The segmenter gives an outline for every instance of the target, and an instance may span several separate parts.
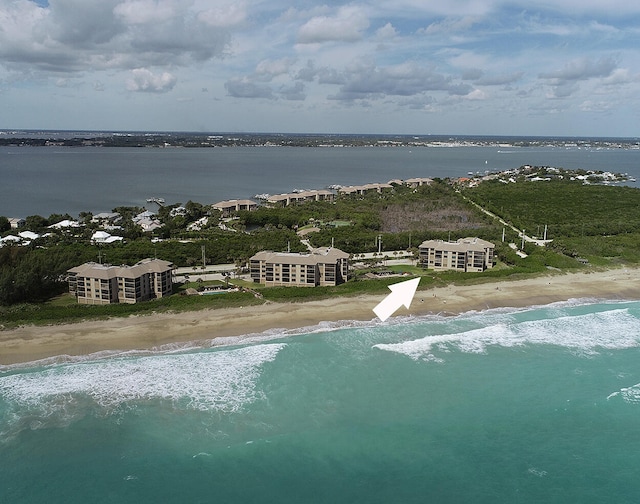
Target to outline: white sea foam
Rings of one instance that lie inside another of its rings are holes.
[[[414,340],[397,343],[373,345],[376,349],[400,353],[416,360],[440,360],[435,354],[445,348],[454,348],[466,353],[485,353],[489,346],[512,347],[526,345],[553,345],[565,347],[576,353],[584,355],[595,354],[601,349],[620,349],[640,346],[640,320],[631,314],[627,308],[582,315],[568,315],[547,319],[518,322],[512,317],[494,317],[488,319],[491,325],[458,333],[433,335]]]
[[[78,404],[96,405],[104,415],[123,405],[132,405],[151,400],[162,400],[169,401],[182,408],[197,410],[237,411],[244,405],[261,397],[255,386],[263,364],[274,360],[285,344],[265,344],[221,351],[122,358],[53,366],[43,370],[23,372],[0,377],[0,398],[17,408],[28,412],[38,418],[77,409]]]
[[[614,397],[620,396],[625,402],[629,403],[640,404],[640,383],[629,387],[622,388],[618,391],[611,394],[607,397],[607,401],[608,400]]]

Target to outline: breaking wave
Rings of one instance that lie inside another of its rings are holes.
[[[439,334],[404,342],[373,345],[378,349],[403,354],[415,360],[441,361],[439,354],[455,349],[467,353],[485,353],[490,346],[512,347],[528,345],[551,345],[564,347],[580,355],[592,355],[603,349],[618,349],[631,348],[640,346],[640,320],[625,308],[589,314],[562,316],[547,319],[519,321],[512,317],[502,317],[499,322],[495,318],[492,324],[486,326],[452,334]]]
[[[286,345],[274,343],[219,351],[108,359],[71,364],[57,365],[36,370],[30,369],[23,372],[0,377],[0,407],[4,402],[5,419],[0,418],[0,432],[4,422],[27,421],[30,428],[65,424],[90,412],[102,415],[112,414],[121,407],[133,407],[153,401],[169,402],[176,408],[190,410],[233,412],[238,411],[245,405],[263,396],[256,386],[262,365],[273,360]]]

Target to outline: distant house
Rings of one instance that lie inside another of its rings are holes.
[[[419,260],[422,265],[435,270],[455,270],[467,272],[480,272],[493,267],[494,253],[495,244],[478,238],[463,238],[453,242],[438,240],[428,240],[422,243],[419,247]]]
[[[80,227],[80,223],[74,220],[66,219],[47,227],[50,229],[63,229],[76,228]]]
[[[16,229],[24,227],[26,224],[26,220],[22,218],[8,218],[8,220],[12,229]]]
[[[183,206],[178,206],[176,207],[171,209],[169,213],[170,217],[183,216],[187,215],[187,209]]]
[[[334,286],[347,281],[349,254],[335,248],[318,248],[309,253],[285,253],[266,251],[259,252],[250,259],[251,278],[255,283],[259,283],[269,286]]]
[[[91,222],[103,225],[109,225],[114,224],[121,219],[121,215],[116,212],[104,212],[93,215]]]
[[[18,233],[18,236],[25,240],[29,240],[30,241],[35,240],[41,237],[39,234],[31,231],[22,231]]]
[[[171,262],[155,259],[145,259],[132,266],[116,266],[100,264],[89,262],[68,270],[69,291],[75,294],[79,304],[98,304],[127,303],[131,304],[170,295],[172,291],[172,271],[174,267]]]
[[[17,244],[21,243],[22,239],[19,237],[12,235],[8,235],[0,239],[0,247],[7,245],[16,244]]]
[[[255,210],[258,206],[256,202],[251,200],[246,199],[240,200],[235,199],[231,200],[221,201],[212,205],[212,208],[221,211],[223,216],[227,217],[235,212],[242,211],[251,211]]]
[[[137,215],[132,219],[134,223],[140,226],[144,232],[151,232],[162,227],[162,223],[156,218],[156,214],[147,210]]]
[[[110,244],[123,241],[123,237],[119,236],[114,236],[104,231],[96,231],[91,237],[91,242],[94,244]]]

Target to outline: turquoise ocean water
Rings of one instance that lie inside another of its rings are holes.
[[[640,302],[580,300],[547,306],[468,313],[458,316],[395,317],[385,323],[341,322],[288,333],[277,331],[194,347],[166,348],[155,352],[102,355],[0,368],[0,501],[10,503],[218,503],[222,502],[503,503],[636,503],[640,497]]]

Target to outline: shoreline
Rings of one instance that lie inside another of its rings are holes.
[[[47,326],[26,326],[0,332],[0,366],[25,363],[60,356],[81,356],[107,351],[153,350],[172,343],[201,342],[221,338],[263,333],[270,331],[299,329],[316,326],[324,322],[355,321],[372,321],[376,318],[372,308],[382,300],[382,296],[362,295],[351,297],[337,297],[298,303],[277,303],[271,302],[256,306],[134,316]],[[450,315],[503,307],[520,308],[576,299],[640,300],[640,268],[622,268],[594,272],[560,273],[517,280],[503,280],[464,286],[452,285],[417,291],[409,310],[402,306],[393,316],[441,314]]]

